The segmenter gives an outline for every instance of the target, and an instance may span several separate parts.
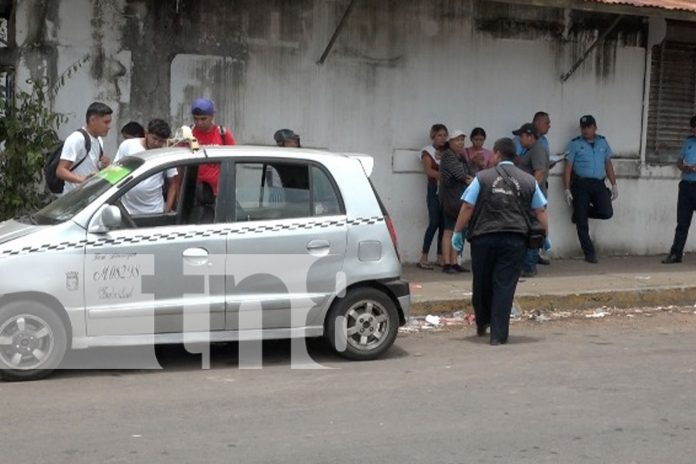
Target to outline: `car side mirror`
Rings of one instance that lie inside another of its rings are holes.
[[[93,218],[89,227],[89,233],[105,233],[112,229],[117,228],[121,226],[122,218],[120,209],[116,206],[112,205],[104,205]]]

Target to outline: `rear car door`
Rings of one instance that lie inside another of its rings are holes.
[[[341,273],[346,250],[347,233],[345,209],[331,174],[323,166],[308,161],[247,159],[234,162],[234,225],[228,237],[226,269],[227,281],[227,315],[226,328],[231,329],[282,329],[321,325],[321,311],[342,280]]]

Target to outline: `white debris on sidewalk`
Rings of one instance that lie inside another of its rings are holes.
[[[621,308],[604,306],[593,309],[581,309],[564,311],[534,309],[530,311],[523,311],[516,302],[511,309],[510,323],[519,323],[527,321],[541,323],[575,318],[594,319],[603,319],[611,316],[631,318],[640,317],[651,317],[660,312],[679,312],[683,314],[696,315],[696,311],[688,307],[681,307],[672,305],[659,307]],[[448,315],[439,315],[415,316],[408,319],[405,325],[398,329],[401,334],[424,332],[437,332],[446,330],[451,327],[459,327],[475,325],[475,317],[473,313],[468,313],[462,309]]]
[[[588,314],[584,314],[586,318],[603,318],[610,314],[608,312],[601,309],[597,309],[592,312],[593,313]]]
[[[437,331],[444,330],[444,327],[470,325],[474,323],[474,315],[461,311],[456,311],[450,316],[446,316],[428,315],[424,317],[410,317],[404,326],[400,327],[399,333],[411,333],[423,331]]]

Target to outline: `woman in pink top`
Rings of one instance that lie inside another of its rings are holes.
[[[470,138],[472,145],[465,149],[465,157],[470,167],[477,171],[491,167],[491,159],[493,155],[492,151],[491,151],[482,147],[486,139],[486,132],[481,127],[475,127],[471,133]]]

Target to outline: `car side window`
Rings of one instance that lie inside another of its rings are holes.
[[[122,229],[194,224],[206,224],[215,222],[217,195],[217,181],[220,174],[220,163],[203,163],[199,164],[183,164],[156,171],[128,188],[118,197],[111,202],[120,207],[122,214]]]
[[[307,164],[275,162],[265,163],[259,162],[235,163],[236,221],[249,221],[298,218],[312,216],[311,205],[309,169]]]
[[[341,214],[341,203],[334,187],[326,172],[316,166],[312,166],[311,170],[312,180],[313,216],[319,216],[336,215]]]

